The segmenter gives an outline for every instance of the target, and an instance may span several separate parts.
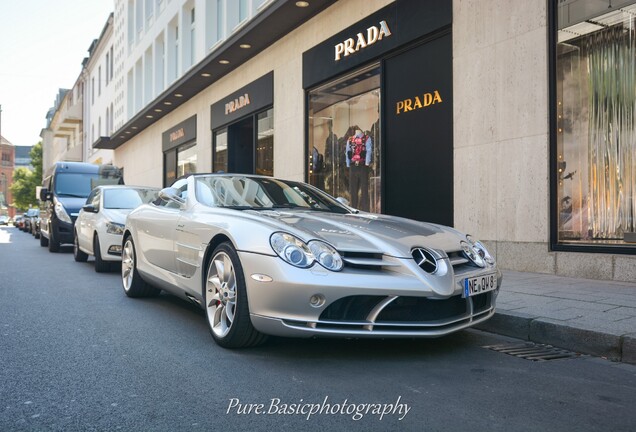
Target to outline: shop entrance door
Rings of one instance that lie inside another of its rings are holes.
[[[453,118],[452,95],[452,39],[449,33],[385,60],[385,81],[385,157],[383,213],[452,226],[453,222]]]
[[[251,115],[245,119],[228,126],[228,171],[233,173],[250,174],[255,174],[254,161],[254,121]]]

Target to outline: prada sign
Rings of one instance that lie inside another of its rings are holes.
[[[402,100],[396,102],[396,114],[399,115],[403,113],[411,111],[428,107],[437,103],[442,103],[443,101],[440,95],[439,91],[435,90],[434,92],[426,93]]]
[[[365,33],[358,33],[355,40],[353,38],[349,38],[335,46],[335,61],[339,61],[342,56],[346,57],[380,41],[385,37],[391,36],[392,34],[386,21],[382,20],[378,26],[372,26],[368,28]]]
[[[225,106],[225,115],[235,112],[240,109],[250,104],[250,100],[249,93],[244,93],[246,94],[242,95],[235,99],[226,103]]]
[[[359,21],[352,22],[351,26],[332,36],[318,45],[303,53],[303,88],[308,89],[335,77],[394,53],[404,46],[432,35],[437,32],[450,28],[452,21],[452,2],[447,0],[397,0]]]
[[[176,125],[162,134],[162,149],[164,152],[177,147],[180,145],[196,140],[196,115],[195,115]]]
[[[273,105],[273,71],[265,75],[233,93],[223,98],[211,106],[211,129],[213,130],[229,124],[241,119],[248,115],[258,112]]]

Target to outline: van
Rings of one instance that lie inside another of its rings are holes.
[[[116,166],[77,162],[58,162],[45,174],[40,194],[40,199],[43,203],[43,209],[40,215],[40,245],[48,248],[50,252],[58,252],[62,244],[73,244],[74,223],[91,190],[98,185],[117,184],[124,184],[122,170]]]

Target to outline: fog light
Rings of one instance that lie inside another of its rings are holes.
[[[325,297],[320,294],[316,294],[311,296],[310,301],[310,306],[315,307],[313,308],[318,308],[322,307],[325,303]]]
[[[110,246],[108,250],[108,253],[114,255],[121,255],[122,251],[122,246],[120,245],[112,245],[114,246]]]

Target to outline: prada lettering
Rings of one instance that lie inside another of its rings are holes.
[[[245,92],[245,94],[237,98],[236,99],[225,104],[225,114],[227,115],[236,111],[250,104],[249,94]]]
[[[372,45],[386,37],[392,36],[392,34],[386,22],[383,19],[378,26],[372,26],[367,29],[366,34],[362,32],[358,33],[355,39],[353,38],[349,38],[335,46],[335,61],[339,61],[343,56],[345,57],[355,53],[360,50]]]
[[[171,132],[169,136],[170,142],[173,142],[184,137],[185,135],[185,133],[184,128],[180,128],[172,132]]]
[[[442,98],[436,89],[433,93],[425,93],[419,97],[419,95],[412,98],[403,100],[396,103],[396,114],[399,115],[403,113],[423,108],[430,106],[434,104],[443,102]]]

